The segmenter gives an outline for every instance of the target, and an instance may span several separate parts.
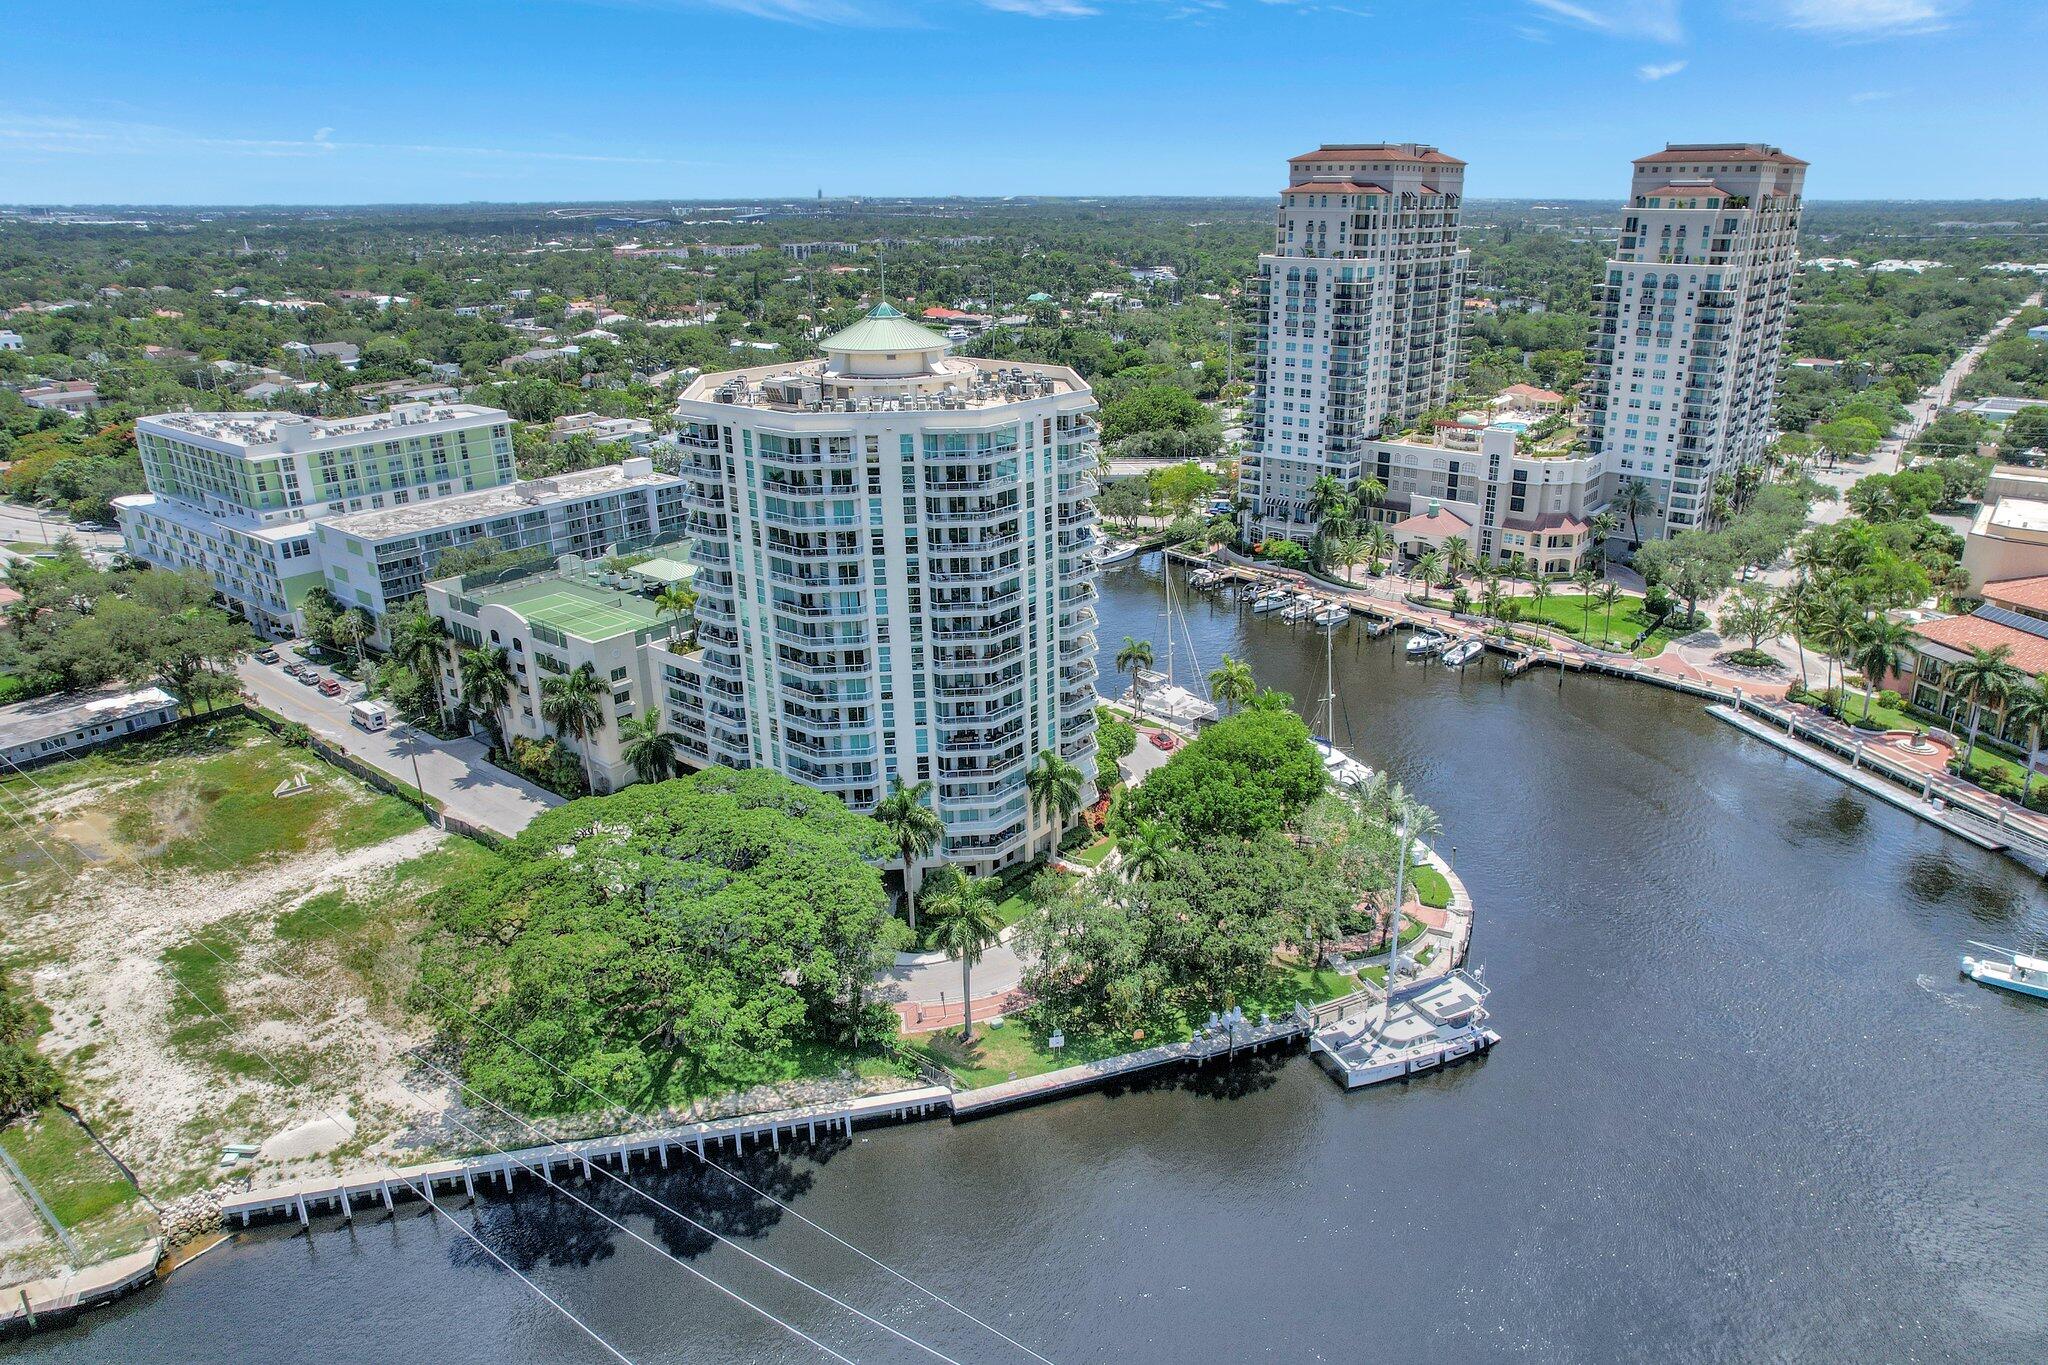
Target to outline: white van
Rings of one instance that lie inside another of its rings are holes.
[[[365,731],[375,732],[384,730],[389,722],[385,707],[381,703],[369,700],[360,700],[351,703],[348,708],[352,724]]]

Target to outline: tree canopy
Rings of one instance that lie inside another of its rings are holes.
[[[1189,843],[1222,837],[1249,839],[1283,827],[1325,788],[1326,772],[1305,723],[1267,693],[1245,710],[1210,726],[1117,803],[1120,822],[1163,821]]]
[[[432,908],[419,998],[459,1047],[463,1074],[489,1096],[531,1111],[575,1111],[599,1104],[578,1082],[621,1102],[647,1107],[788,1077],[805,1045],[845,1047],[884,1028],[883,1009],[867,1000],[867,982],[904,934],[889,914],[878,865],[888,854],[881,826],[826,796],[770,772],[713,770],[572,803],[541,815],[507,847],[502,860],[443,891]]]

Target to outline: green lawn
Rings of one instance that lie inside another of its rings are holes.
[[[977,1019],[974,1043],[963,1048],[955,1031],[904,1038],[905,1047],[951,1073],[963,1087],[978,1088],[1032,1075],[1184,1039],[1191,1035],[1183,1029],[1173,1036],[1150,1030],[1142,1041],[1110,1036],[1072,1037],[1057,1056],[1045,1044],[1045,1034],[1018,1019],[992,1027]]]
[[[17,827],[0,828],[0,860],[22,868],[27,885],[24,908],[47,903],[75,872],[91,865],[143,863],[173,871],[219,872],[253,865],[268,857],[326,845],[345,850],[371,846],[423,824],[419,810],[400,799],[375,792],[304,751],[291,748],[248,717],[230,716],[213,723],[203,717],[37,770],[32,778],[16,774],[0,781],[0,793],[29,810],[70,794],[91,791],[92,797],[40,822],[33,841]],[[271,794],[280,783],[303,776],[310,790],[283,798]]]
[[[148,1213],[133,1185],[79,1125],[62,1109],[52,1106],[34,1117],[17,1122],[0,1132],[0,1141],[85,1255],[101,1256],[118,1254],[138,1247],[150,1231]]]
[[[1448,880],[1434,867],[1428,864],[1418,864],[1411,871],[1413,888],[1422,905],[1434,908],[1445,908],[1450,906],[1452,895]]]
[[[1973,778],[2000,777],[2016,785],[2024,784],[2025,770],[2022,765],[1987,747],[1981,741],[1971,756],[1970,771]],[[1888,707],[1874,697],[1867,712],[1869,719],[1886,729],[1925,732],[1932,723],[1897,708]],[[1859,691],[1845,690],[1840,707],[1842,721],[1851,724],[1866,717],[1864,699]],[[1959,756],[1968,739],[1963,726],[1943,726],[1956,737]]]
[[[1064,855],[1069,861],[1092,868],[1098,868],[1114,849],[1114,842],[1105,835],[1078,851]]]

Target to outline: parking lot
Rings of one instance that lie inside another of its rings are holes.
[[[559,797],[487,762],[485,744],[474,738],[443,740],[408,725],[397,724],[380,731],[366,731],[350,723],[349,703],[361,697],[361,685],[337,677],[326,665],[313,665],[315,683],[307,684],[284,672],[287,665],[302,662],[293,648],[280,645],[278,663],[266,663],[251,655],[238,662],[237,673],[245,690],[266,708],[312,729],[327,741],[399,781],[419,787],[458,818],[509,837],[518,833],[534,816],[563,802]],[[339,684],[331,694],[321,691],[321,681]]]

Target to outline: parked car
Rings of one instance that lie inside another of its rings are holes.
[[[1150,736],[1151,742],[1160,750],[1170,752],[1178,745],[1177,737],[1169,731],[1160,730],[1153,732]]]
[[[341,683],[332,677],[320,681],[317,688],[321,694],[330,697],[339,695],[343,689]]]
[[[313,686],[320,684],[322,680],[317,672],[309,668],[302,668],[301,672],[297,675],[297,679],[302,685]]]
[[[281,657],[276,649],[267,647],[255,651],[253,657],[258,661],[265,664],[277,664]]]
[[[102,534],[111,532],[114,528],[104,523],[95,521],[76,522],[75,529],[82,532]]]

